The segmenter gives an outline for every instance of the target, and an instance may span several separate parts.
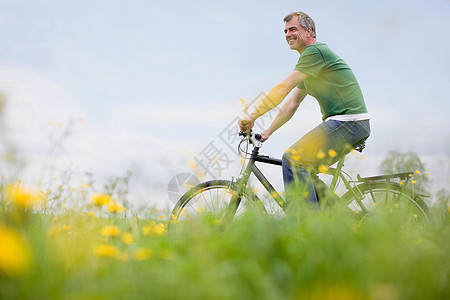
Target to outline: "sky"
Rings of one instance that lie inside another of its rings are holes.
[[[390,150],[417,153],[426,164],[434,191],[448,187],[450,136],[448,129],[450,63],[447,57],[450,2],[443,0],[417,1],[312,1],[306,4],[295,1],[139,1],[50,1],[0,0],[0,90],[7,102],[0,124],[0,151],[5,152],[12,144],[26,165],[23,175],[25,181],[43,181],[58,177],[61,172],[71,170],[74,182],[85,181],[85,172],[91,172],[99,184],[94,187],[100,191],[105,180],[132,172],[130,199],[138,205],[174,206],[167,192],[168,184],[177,174],[193,172],[191,164],[213,146],[228,158],[227,165],[220,176],[236,176],[239,171],[239,160],[230,141],[223,138],[237,118],[243,115],[242,99],[249,103],[284,79],[292,70],[300,56],[289,49],[284,38],[284,16],[292,11],[305,11],[315,20],[318,40],[325,43],[350,65],[360,83],[371,118],[372,134],[363,155],[349,160],[348,168],[363,175],[377,175],[377,167]],[[308,96],[295,116],[266,142],[262,152],[279,158],[284,150],[322,121],[316,100]],[[281,187],[281,170],[268,171]]]

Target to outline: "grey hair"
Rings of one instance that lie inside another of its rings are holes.
[[[315,38],[316,38],[316,33],[315,24],[312,18],[307,14],[303,12],[300,11],[296,12],[292,12],[287,15],[282,21],[287,22],[291,20],[293,16],[298,16],[299,20],[299,24],[305,31],[309,28],[311,28],[312,29],[311,36]]]

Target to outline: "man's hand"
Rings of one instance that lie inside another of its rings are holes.
[[[268,130],[265,131],[260,133],[260,134],[262,138],[262,142],[265,142],[270,136],[271,135],[268,131]]]
[[[254,120],[253,120],[249,118],[243,118],[243,119],[238,121],[238,124],[241,130],[245,133],[249,132],[254,125]]]

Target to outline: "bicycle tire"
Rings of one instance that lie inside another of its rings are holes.
[[[209,214],[216,222],[221,223],[223,220],[225,211],[228,207],[233,191],[233,183],[228,180],[211,180],[199,184],[187,191],[178,201],[172,211],[168,227],[169,232],[174,232],[175,227],[183,219],[183,212],[195,217],[205,214]],[[230,217],[234,218],[242,212],[241,210],[250,203],[253,203],[252,207],[255,207],[263,212],[266,212],[263,204],[257,196],[245,189],[241,201],[235,211],[235,215]]]
[[[354,188],[361,197],[361,201],[365,207],[367,211],[369,211],[383,205],[392,211],[392,209],[407,208],[411,211],[407,217],[422,218],[429,222],[430,220],[430,209],[419,194],[415,194],[412,190],[394,182],[365,182],[358,185]],[[343,203],[352,209],[358,214],[365,215],[367,214],[359,204],[356,196],[351,189],[342,196]]]

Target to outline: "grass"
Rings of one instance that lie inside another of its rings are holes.
[[[159,218],[151,219],[125,218],[123,213],[111,213],[107,216],[96,216],[78,211],[72,211],[56,215],[36,213],[40,211],[14,205],[3,199],[0,214],[0,254],[0,299],[132,299],[136,298],[171,299],[440,299],[449,298],[448,281],[449,222],[446,209],[435,209],[433,223],[423,223],[413,218],[411,222],[398,222],[391,211],[379,209],[368,218],[358,221],[353,212],[336,208],[319,211],[304,211],[300,216],[279,218],[249,212],[223,232],[218,222],[206,217],[179,224],[184,234],[176,239],[166,232],[166,223]],[[7,238],[6,232],[17,237],[22,243]],[[13,263],[22,255],[22,266]],[[11,253],[12,246],[24,250]]]

